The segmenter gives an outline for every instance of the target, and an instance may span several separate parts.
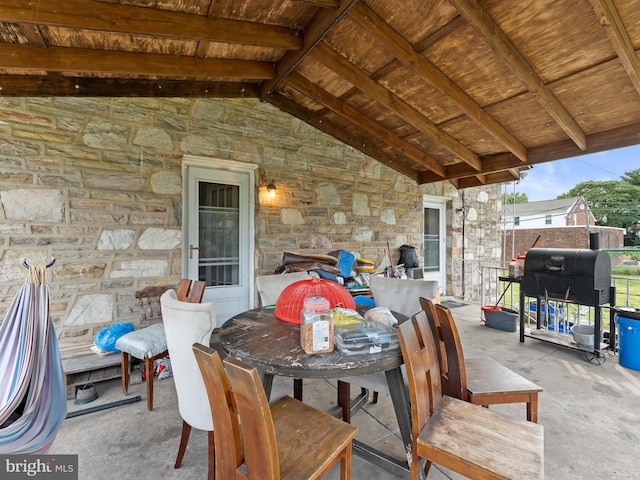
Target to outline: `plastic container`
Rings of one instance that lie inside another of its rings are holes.
[[[381,352],[393,349],[399,349],[399,343],[397,334],[394,328],[375,325],[373,326],[367,322],[361,322],[347,327],[340,327],[336,329],[335,341],[336,347],[342,354],[350,355],[380,353]]]
[[[303,303],[303,307],[301,312],[300,329],[300,343],[305,353],[312,354],[327,353],[333,351],[334,347],[334,329],[331,309],[329,301],[323,297],[315,296],[306,298]]]
[[[492,309],[484,309],[487,307],[482,307],[485,318],[485,325],[488,327],[509,332],[515,332],[518,327],[518,322],[519,316],[518,312],[508,309],[499,307],[495,307]]]
[[[344,308],[355,309],[355,304],[352,296],[346,288],[338,283],[314,277],[308,280],[303,280],[295,282],[285,288],[281,293],[276,302],[275,315],[278,319],[292,323],[299,324],[305,299],[317,296],[322,297],[328,300],[331,308],[338,306]]]
[[[521,270],[515,259],[514,259],[510,262],[509,267],[509,277],[512,278],[520,278],[521,276]]]
[[[615,315],[615,321],[618,327],[619,347],[619,364],[627,368],[640,371],[640,320],[624,317],[620,315]]]

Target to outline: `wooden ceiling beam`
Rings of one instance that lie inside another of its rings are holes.
[[[394,53],[399,60],[417,72],[428,82],[457,104],[469,117],[475,121],[510,151],[525,163],[527,159],[527,149],[520,141],[479,105],[432,63],[414,49],[412,45],[408,42],[367,6],[362,3],[358,3],[349,11],[349,17],[375,37],[387,48]]]
[[[485,176],[484,182],[479,179],[475,176],[455,179],[455,184],[458,189],[468,188],[494,184],[499,183],[511,182],[513,179],[508,171],[501,171],[503,172],[498,172]]]
[[[340,0],[294,0],[301,3],[319,7],[324,8],[333,8],[337,9],[340,5]]]
[[[593,134],[587,136],[588,149],[584,150],[579,149],[572,140],[567,139],[562,141],[529,149],[528,164],[532,165],[570,158],[593,153],[621,148],[640,144],[640,122]],[[514,169],[521,170],[523,166],[519,159],[510,153],[482,157],[482,172],[489,175],[496,172]],[[474,176],[479,173],[464,163],[461,163],[445,167],[445,179],[468,177]],[[422,184],[440,181],[439,177],[427,171],[419,173],[418,183]]]
[[[267,101],[283,111],[288,113],[311,125],[327,134],[336,138],[344,143],[384,164],[417,182],[417,172],[410,168],[396,157],[375,146],[369,139],[362,137],[356,137],[350,134],[341,126],[322,118],[317,112],[313,112],[303,108],[287,97],[279,93],[276,93],[267,97]]]
[[[195,81],[169,80],[144,80],[88,77],[68,77],[57,74],[40,76],[6,75],[0,75],[0,96],[37,97],[60,96],[107,97],[171,97],[194,98],[258,98],[260,90],[259,84]]]
[[[261,98],[263,99],[274,91],[287,75],[295,69],[305,57],[349,11],[358,0],[342,0],[338,8],[334,9],[325,9],[321,10],[316,14],[307,27],[304,33],[304,38],[303,47],[298,51],[290,51],[286,53],[278,63],[276,77],[264,83]]]
[[[1,0],[0,5],[0,22],[68,27],[118,33],[231,43],[297,50],[302,47],[303,40],[297,32],[285,27],[235,20],[216,18],[158,9],[116,4],[89,0],[40,0],[36,1],[14,0]]]
[[[423,133],[477,170],[481,170],[481,162],[479,157],[448,134],[441,130],[423,115],[399,97],[368,76],[369,75],[325,44],[320,42],[310,54],[348,81],[357,89],[370,96],[385,107],[394,112]]]
[[[172,77],[176,79],[185,78],[191,79],[256,80],[269,79],[275,77],[275,68],[271,63],[267,62],[226,59],[210,59],[131,52],[104,51],[89,49],[51,47],[46,49],[21,45],[3,44],[0,50],[0,70],[7,72],[17,70],[25,74],[39,74],[43,71],[64,73],[77,71],[80,67],[83,73],[100,76],[127,75],[160,78]]]
[[[639,95],[640,93],[640,59],[639,59],[632,42],[618,11],[611,0],[590,0],[593,9],[600,20],[600,23],[605,30],[617,54],[619,59],[632,82]]]
[[[285,83],[307,96],[314,101],[324,106],[375,137],[378,138],[391,147],[405,154],[416,162],[432,171],[437,175],[444,177],[445,170],[443,165],[416,147],[404,141],[399,137],[359,112],[354,108],[340,101],[340,100],[303,77],[296,73],[292,73],[285,79]]]
[[[515,46],[495,21],[479,4],[476,0],[451,0],[452,4],[457,8],[472,26],[483,35],[490,46],[512,70],[520,80],[535,97],[539,103],[581,150],[587,149],[586,135],[571,114],[549,89],[527,60]]]

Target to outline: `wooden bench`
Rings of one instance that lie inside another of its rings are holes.
[[[64,373],[66,377],[67,393],[67,399],[74,399],[77,387],[89,383],[95,383],[121,377],[121,359],[119,353],[111,353],[103,355],[97,354],[90,350],[90,345],[84,345],[60,350],[60,354]]]

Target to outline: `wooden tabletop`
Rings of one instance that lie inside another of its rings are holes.
[[[338,378],[385,371],[398,367],[403,363],[402,355],[399,347],[378,353],[351,355],[341,354],[336,347],[333,352],[318,354],[306,354],[300,345],[300,325],[283,321],[276,318],[272,309],[257,308],[239,314],[228,320],[221,328],[219,333],[220,343],[226,352],[254,366],[263,373],[299,378]],[[408,318],[393,312],[400,323]],[[358,310],[362,313],[368,308],[359,306]]]

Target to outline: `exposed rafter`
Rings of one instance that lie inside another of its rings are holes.
[[[287,97],[281,94],[275,94],[268,97],[269,103],[315,127],[379,161],[414,180],[417,181],[417,175],[414,169],[410,168],[396,157],[375,146],[365,138],[361,137],[355,137],[347,133],[344,128],[331,122],[319,119],[317,114],[301,107]]]
[[[493,49],[498,52],[504,62],[509,66],[547,112],[576,144],[582,151],[587,148],[585,134],[572,116],[551,91],[546,86],[534,69],[488,13],[474,0],[450,0],[454,5],[473,26],[482,34]]]
[[[427,81],[453,100],[464,112],[498,140],[510,151],[524,162],[527,158],[526,149],[522,143],[490,115],[458,86],[445,75],[432,63],[414,49],[411,44],[403,38],[366,5],[359,3],[351,9],[349,16],[363,28],[379,39],[382,44],[393,52],[399,60],[415,70]]]
[[[56,72],[66,72],[75,71],[80,64],[84,73],[94,75],[123,75],[175,79],[183,78],[200,79],[218,79],[261,80],[273,78],[276,70],[271,63],[245,60],[223,59],[202,59],[190,57],[130,52],[103,51],[88,49],[51,47],[46,49],[21,45],[3,45],[0,49],[0,69],[17,69],[29,74],[39,74],[43,71]]]
[[[601,24],[607,33],[612,44],[621,62],[639,95],[640,93],[640,60],[618,11],[611,0],[590,0],[592,7],[600,19]]]
[[[481,170],[481,162],[478,156],[462,145],[455,139],[441,130],[419,112],[406,102],[371,78],[363,71],[323,43],[319,43],[312,52],[312,56],[316,58],[347,80],[359,90],[371,96],[377,101],[406,120],[410,124],[427,135],[452,153],[477,170]]]
[[[358,0],[342,0],[339,7],[335,9],[325,9],[320,11],[314,18],[311,23],[304,32],[304,44],[301,50],[296,52],[288,51],[278,63],[276,77],[264,83],[261,98],[271,94],[284,78],[295,68],[317,43],[321,41],[325,36],[348,12]]]
[[[340,0],[295,0],[295,1],[306,4],[320,7],[325,8],[338,8],[340,5]]]
[[[411,144],[407,143],[372,120],[358,112],[355,108],[349,106],[296,73],[292,73],[284,80],[287,84],[346,119],[360,128],[368,132],[396,150],[402,152],[416,162],[431,170],[436,174],[444,178],[444,168],[440,163]]]
[[[302,40],[296,32],[284,27],[234,20],[205,17],[198,15],[88,0],[38,0],[37,2],[21,0],[1,0],[0,5],[0,22],[35,24],[62,27],[71,27],[108,32],[121,33],[234,43],[297,50],[302,47]]]

